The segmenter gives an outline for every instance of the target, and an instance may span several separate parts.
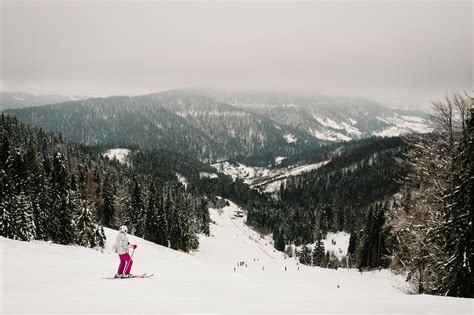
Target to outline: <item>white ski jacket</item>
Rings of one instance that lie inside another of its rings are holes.
[[[120,255],[123,254],[127,253],[129,252],[129,248],[133,247],[132,246],[129,242],[126,234],[122,232],[119,232],[116,239],[116,243],[114,247],[115,252]]]

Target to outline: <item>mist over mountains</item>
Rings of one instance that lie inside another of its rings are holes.
[[[37,95],[28,93],[20,92],[0,92],[0,110],[39,106],[51,104],[60,103],[77,100],[84,99],[88,97],[82,96],[76,96],[54,95]]]

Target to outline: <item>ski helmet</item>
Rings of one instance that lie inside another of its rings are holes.
[[[120,227],[119,230],[120,232],[127,233],[128,231],[127,226],[124,225]]]

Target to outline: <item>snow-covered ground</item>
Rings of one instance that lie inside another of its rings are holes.
[[[325,161],[317,163],[307,164],[296,166],[292,166],[280,168],[273,168],[271,169],[263,167],[254,167],[245,165],[241,163],[233,164],[226,161],[217,163],[210,165],[213,167],[219,172],[226,174],[235,180],[235,178],[239,178],[252,187],[257,188],[264,192],[273,193],[279,190],[281,183],[291,176],[295,176],[315,170],[328,163],[330,161]],[[278,157],[274,160],[276,164],[280,164],[284,157]]]
[[[286,134],[285,136],[284,134],[284,139],[285,139],[287,143],[294,143],[298,140],[297,139],[294,135],[290,134]]]
[[[185,177],[179,173],[175,173],[175,175],[179,183],[181,183],[184,187],[186,190],[187,188],[189,184],[189,183],[186,177]]]
[[[130,241],[139,245],[134,255],[133,272],[138,273],[146,272],[156,274],[152,279],[103,280],[102,277],[114,275],[118,264],[117,256],[111,249],[117,232],[106,229],[108,240],[104,252],[76,246],[66,246],[37,241],[23,242],[0,238],[1,264],[0,291],[0,313],[178,313],[286,313],[291,314],[304,312],[317,313],[453,313],[473,314],[473,299],[467,299],[405,294],[399,289],[405,285],[401,277],[391,275],[388,271],[359,273],[355,270],[338,269],[332,270],[304,266],[278,252],[263,238],[244,224],[244,218],[231,219],[238,208],[233,202],[222,210],[211,210],[211,217],[217,223],[211,227],[212,237],[200,237],[200,250],[192,254],[181,253],[131,236]],[[244,266],[236,266],[241,261],[245,261]]]
[[[295,176],[315,170],[328,163],[330,161],[324,161],[322,162],[302,165],[300,166],[294,166],[286,168],[275,169],[267,175],[260,178],[256,178],[253,182],[253,186],[258,188],[262,188],[261,190],[267,193],[274,193],[279,191],[281,184],[285,182],[287,178],[291,176]]]
[[[346,121],[337,121],[327,117],[318,116],[315,112],[312,117],[322,126],[319,129],[309,128],[308,132],[316,138],[323,140],[335,142],[340,141],[347,141],[360,138],[362,136],[362,132],[355,126],[358,122],[353,119],[346,119]],[[385,129],[381,129],[373,132],[372,135],[384,137],[397,136],[404,134],[413,132],[418,133],[427,133],[433,131],[426,119],[418,116],[413,116],[393,114],[392,116],[377,117],[378,120],[382,121],[388,125]]]
[[[380,116],[376,118],[386,123],[391,125],[391,126],[383,130],[375,132],[374,135],[383,137],[398,136],[403,134],[415,132],[416,133],[428,133],[432,131],[432,127],[427,124],[426,120],[420,117],[412,116],[400,116],[395,114],[394,116],[381,118]]]
[[[129,149],[118,148],[114,149],[109,149],[102,154],[111,160],[115,159],[119,162],[123,164],[128,164],[128,160],[127,158],[130,153],[130,151]]]
[[[345,141],[349,141],[353,139],[341,133],[336,132],[331,130],[322,130],[322,131],[315,129],[311,128],[307,131],[314,137],[323,140],[336,142]]]

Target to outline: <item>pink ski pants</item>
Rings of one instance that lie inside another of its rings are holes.
[[[120,262],[117,273],[120,274],[130,274],[131,268],[133,264],[133,261],[128,253],[123,253],[125,254],[119,254]]]

